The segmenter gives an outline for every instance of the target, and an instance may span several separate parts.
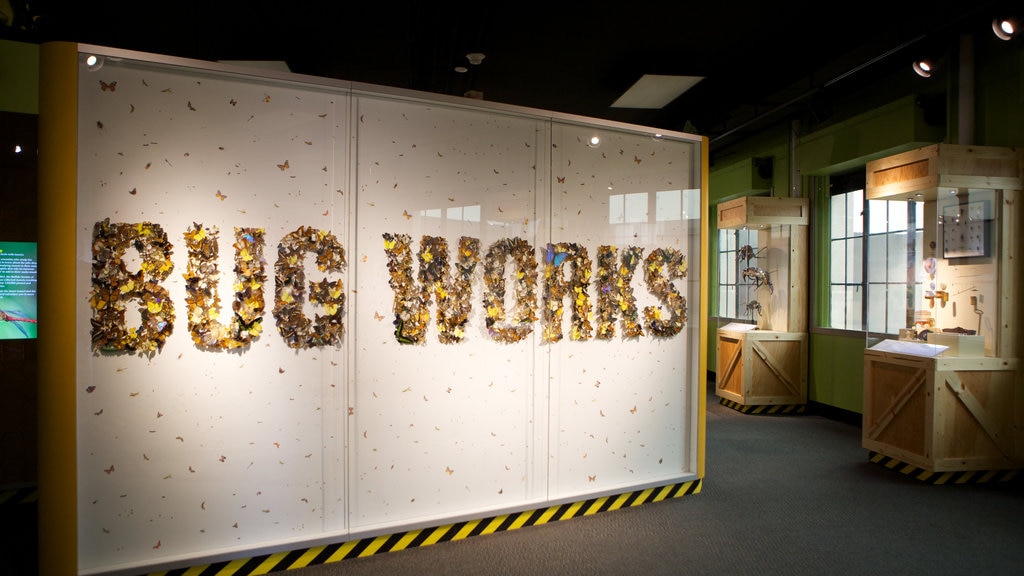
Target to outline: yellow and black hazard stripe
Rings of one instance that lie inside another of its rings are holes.
[[[936,485],[951,484],[970,484],[1008,482],[1016,478],[1019,470],[984,470],[935,472],[915,466],[876,452],[869,451],[869,460],[890,469],[923,482]]]
[[[802,404],[764,405],[746,405],[723,398],[721,398],[720,403],[725,406],[746,414],[775,415],[782,415],[801,414],[805,412],[806,406]]]
[[[294,569],[419,547],[481,535],[538,525],[679,497],[700,492],[701,479],[673,484],[665,486],[520,512],[461,522],[436,527],[276,553],[154,573],[149,576],[242,576]]]

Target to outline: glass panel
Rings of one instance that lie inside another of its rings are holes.
[[[869,296],[868,317],[868,323],[867,330],[871,332],[885,332],[885,319],[887,296],[887,285],[883,284],[879,284],[869,283],[867,288]]]
[[[834,239],[847,236],[847,219],[846,215],[847,195],[838,195],[830,197],[830,237]]]
[[[925,274],[923,269],[924,255],[923,245],[924,239],[924,235],[923,230],[919,227],[914,235],[914,248],[915,258],[913,267],[914,273],[914,281],[918,283],[922,282]],[[917,221],[919,225],[924,221],[920,219]]]
[[[917,303],[924,302],[925,288],[926,285],[922,283],[919,283],[915,285],[913,292],[913,301]],[[918,318],[915,314],[915,323],[918,323]]]
[[[829,322],[829,327],[842,329],[846,327],[846,309],[845,286],[836,284],[832,284],[830,291],[831,296],[829,310],[830,315]]]
[[[888,202],[888,232],[906,231],[907,227],[908,207],[907,202],[899,201]]]
[[[542,155],[550,164],[557,192],[551,195],[553,222],[541,212],[510,214],[508,205],[536,185],[493,185],[485,190],[504,211],[495,215],[505,223],[500,236],[520,235],[526,221],[538,227],[537,323],[529,342],[504,347],[488,341],[487,326],[471,336],[483,346],[507,355],[521,349],[532,355],[529,368],[546,377],[531,390],[552,389],[549,405],[541,401],[533,404],[547,425],[518,438],[556,456],[536,466],[550,476],[541,479],[527,471],[524,484],[537,490],[537,497],[560,498],[634,483],[649,472],[635,446],[666,454],[662,470],[687,470],[697,440],[686,431],[696,415],[696,379],[700,347],[700,290],[707,280],[700,277],[701,221],[681,216],[684,205],[688,211],[700,183],[693,146],[669,139],[655,140],[644,134],[601,129],[601,148],[585,145],[594,128],[556,123],[551,128],[551,147]],[[594,391],[594,381],[619,382],[623,386],[601,387],[609,403],[631,406],[638,394],[653,400],[642,424],[627,435],[591,435],[589,431],[619,427],[629,422],[630,412],[600,414],[580,399]],[[587,282],[574,268],[588,254],[593,277],[590,281],[590,310],[574,291],[574,283]],[[486,455],[486,434],[465,434],[466,454]],[[496,158],[492,164],[472,162],[493,173],[494,165],[533,178],[535,172]],[[658,359],[649,369],[624,379],[623,366],[635,365],[638,357]],[[544,242],[569,245],[571,251],[545,256]],[[603,202],[621,206],[610,225],[604,221]],[[585,474],[570,454],[588,454]],[[680,293],[685,299],[663,300],[666,290]],[[672,287],[652,285],[659,273]],[[511,300],[521,288],[509,286],[505,297]],[[612,293],[610,298],[601,298],[602,280]],[[494,131],[488,122],[475,122],[483,131]],[[634,299],[636,314],[621,308]],[[614,183],[614,191],[593,184]],[[505,150],[485,143],[483,150]],[[630,281],[621,270],[631,267]],[[485,443],[473,446],[474,437]],[[645,319],[660,314],[656,322]],[[547,300],[558,294],[558,303]],[[633,151],[621,156],[616,150]]]
[[[936,332],[959,332],[962,338],[977,336],[984,340],[985,355],[996,355],[1000,345],[1000,264],[1003,260],[999,253],[999,211],[1002,195],[1002,191],[981,189],[952,189],[941,191],[935,203],[935,264],[925,278],[924,295],[916,304],[920,312],[930,312],[934,325],[929,328]]]
[[[830,284],[841,284],[846,282],[847,274],[847,240],[834,240],[831,242],[830,261]]]
[[[886,232],[888,229],[888,213],[887,206],[890,202],[878,200],[868,200],[869,230],[869,234],[877,234]]]
[[[737,291],[734,285],[720,287],[720,302],[724,304],[721,307],[720,315],[727,318],[733,318],[737,317],[736,295]]]
[[[75,483],[80,501],[103,503],[78,509],[78,569],[85,573],[222,554],[225,549],[269,549],[423,525],[699,479],[702,337],[702,221],[679,216],[695,204],[703,156],[699,142],[602,127],[604,151],[581,145],[595,128],[537,117],[346,91],[335,86],[308,85],[299,77],[278,80],[117,58],[108,59],[99,76],[81,66],[77,95],[76,245],[94,248],[95,262],[67,272],[77,305],[68,323],[75,332],[76,382],[68,386],[77,421]],[[122,295],[140,315],[129,324],[105,314],[116,306],[90,294]],[[232,506],[232,518],[218,528],[200,511],[197,489],[213,516]],[[122,264],[147,275],[146,287],[121,276]],[[654,203],[655,193],[679,187],[685,196]],[[247,310],[245,326],[231,319],[231,301]],[[600,389],[603,412],[594,408],[595,381],[616,383]],[[617,181],[616,197],[590,184]],[[148,434],[161,414],[169,433]],[[611,338],[599,336],[598,327],[615,326]],[[90,316],[104,314],[91,336]],[[171,429],[183,430],[185,451]]]
[[[860,284],[863,280],[862,278],[863,238],[853,238],[847,242],[846,249],[847,249],[846,260],[846,282]]]
[[[719,272],[719,284],[728,284],[730,271],[734,258],[730,252],[719,252],[719,262],[718,266]]]
[[[867,261],[868,282],[886,282],[888,244],[886,235],[874,235],[869,237],[868,250],[869,253]]]
[[[720,236],[719,241],[723,250],[734,251],[736,248],[736,231],[730,230],[722,230],[718,232]]]
[[[864,205],[863,190],[847,194],[848,201],[846,210],[847,224],[846,235],[851,236],[862,235],[864,230],[863,215]]]
[[[626,194],[624,200],[625,205],[624,212],[625,223],[646,223],[648,220],[648,197],[647,193],[633,193],[631,194]]]
[[[609,224],[623,224],[625,221],[625,207],[624,196],[620,194],[615,194],[608,197],[609,215],[608,220]]]
[[[886,324],[884,328],[885,333],[894,335],[898,335],[900,328],[907,328],[907,315],[906,311],[907,299],[907,291],[905,283],[895,283],[889,285],[887,303],[887,311]]]
[[[846,294],[847,322],[845,328],[851,330],[863,330],[863,318],[862,311],[864,290],[859,286],[848,286]]]
[[[887,254],[888,254],[887,265],[888,270],[886,280],[892,282],[905,282],[907,277],[907,236],[905,232],[903,233],[893,233],[886,236],[886,243],[888,247]]]
[[[682,212],[682,195],[681,190],[673,190],[671,191],[660,191],[656,193],[656,208],[655,206],[656,221],[665,221],[680,220]]]

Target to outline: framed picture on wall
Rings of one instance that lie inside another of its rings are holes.
[[[991,222],[990,211],[987,200],[977,200],[944,206],[942,210],[942,223],[943,257],[947,259],[989,256]]]

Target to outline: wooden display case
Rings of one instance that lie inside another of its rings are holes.
[[[862,444],[864,448],[930,472],[1010,470],[1024,467],[1024,392],[1018,382],[1019,363],[984,357],[925,357],[867,349],[865,353],[865,388]]]
[[[774,197],[770,196],[745,196],[718,204],[718,229],[724,229],[745,227],[759,227],[784,224],[797,225],[809,225],[809,203],[807,198]]]
[[[1024,387],[1021,375],[1023,309],[1016,299],[1023,277],[1020,231],[1024,218],[1021,196],[1024,155],[1020,149],[939,144],[868,163],[865,195],[868,200],[910,200],[924,203],[923,253],[916,257],[924,265],[923,294],[915,295],[913,318],[927,317],[927,344],[886,340],[864,351],[864,405],[862,443],[875,462],[889,459],[905,466],[885,464],[917,475],[1024,469]],[[943,346],[928,354],[905,353],[914,346]]]
[[[755,330],[749,331],[739,331],[726,326],[718,330],[717,353],[718,362],[717,383],[717,394],[724,403],[743,412],[802,412],[807,400],[807,333],[799,333]]]
[[[943,144],[935,144],[867,163],[865,196],[869,199],[935,201],[940,190],[961,188],[1020,189],[1021,180],[1022,158],[1020,150],[1012,148]]]
[[[758,279],[748,286],[749,300],[757,304],[756,325],[730,324],[719,329],[717,335],[717,394],[723,404],[745,413],[802,413],[807,401],[807,277],[807,226],[809,222],[809,201],[805,198],[746,196],[718,205],[718,229],[746,228],[757,231],[758,254],[744,264],[770,277],[770,286]]]

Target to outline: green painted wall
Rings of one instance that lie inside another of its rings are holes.
[[[794,155],[800,194],[788,193],[790,166],[788,139],[793,128],[779,125],[724,151],[717,151],[708,177],[713,219],[717,202],[743,194],[735,174],[748,158],[770,156],[775,158],[774,194],[783,196],[798,195],[811,198],[812,214],[809,243],[813,251],[809,345],[808,400],[855,413],[863,413],[863,351],[872,343],[867,334],[818,328],[827,314],[828,278],[817,271],[826,270],[828,241],[828,175],[865,165],[868,161],[937,142],[964,143],[992,146],[1024,146],[1024,42],[1002,42],[987,37],[974,39],[974,108],[961,107],[955,66],[946,76],[926,81],[894,77],[892,81],[851,88],[847,98],[834,101],[831,116],[825,123],[795,132]],[[714,355],[717,301],[717,261],[712,261],[710,297],[709,355]],[[973,130],[973,138],[961,141],[960,116],[969,114],[967,128]],[[712,221],[712,243],[718,234]],[[709,366],[714,367],[717,359],[709,356]],[[709,254],[716,254],[717,245],[713,245]]]
[[[865,336],[853,334],[825,334],[812,331],[809,337],[810,364],[808,374],[808,400],[856,413],[863,414],[863,377],[864,371],[863,352],[867,346]]]
[[[0,88],[0,111],[33,114],[38,114],[39,85],[39,45],[0,39]]]

